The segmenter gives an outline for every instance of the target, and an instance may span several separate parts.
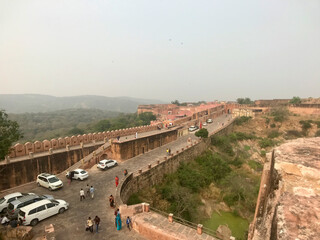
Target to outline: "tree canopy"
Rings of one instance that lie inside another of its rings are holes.
[[[301,102],[301,101],[300,97],[296,96],[294,96],[290,101],[291,104],[300,104]]]
[[[11,145],[22,137],[22,133],[20,132],[18,123],[14,121],[8,119],[8,115],[6,114],[4,110],[0,110],[0,160],[3,160],[5,157],[10,151]]]
[[[238,98],[237,101],[239,104],[251,104],[254,102],[252,101],[251,100],[251,99],[247,97],[245,98]]]

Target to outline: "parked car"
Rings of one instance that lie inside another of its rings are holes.
[[[207,126],[207,123],[205,122],[201,125],[206,126]]]
[[[188,132],[192,132],[197,130],[198,129],[200,128],[197,126],[190,126],[188,130],[190,131]]]
[[[88,172],[82,169],[76,169],[72,171],[66,173],[66,177],[69,178],[70,178],[71,175],[72,177],[72,179],[78,179],[83,180],[87,178],[88,178],[89,175]]]
[[[111,160],[103,159],[105,160],[101,160],[97,165],[97,167],[104,170],[118,165],[118,164],[116,160]]]
[[[0,199],[0,212],[4,212],[6,211],[9,204],[10,203],[15,200],[21,197],[30,195],[34,195],[34,193],[26,193],[14,192],[16,193],[9,194]]]
[[[21,208],[18,215],[18,219],[22,224],[23,225],[30,225],[34,226],[40,221],[47,218],[57,214],[59,213],[63,213],[64,211],[68,209],[69,205],[70,204],[63,200],[54,200],[44,199]]]
[[[54,175],[47,173],[42,173],[37,176],[37,184],[38,186],[42,186],[49,189],[50,191],[53,190],[58,189],[63,187],[63,182],[58,178]]]
[[[207,123],[213,123],[213,120],[211,119],[207,119]]]
[[[35,202],[45,199],[53,199],[53,196],[51,195],[28,195],[19,198],[15,200],[10,203],[9,204],[7,208],[9,210],[7,211],[9,219],[16,219],[18,215],[20,208],[24,207]]]

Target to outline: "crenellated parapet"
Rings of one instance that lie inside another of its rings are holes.
[[[9,155],[10,158],[14,158],[26,156],[30,154],[35,153],[48,152],[50,148],[54,150],[59,149],[64,149],[68,146],[70,147],[75,146],[79,146],[82,144],[88,144],[96,142],[102,142],[108,139],[117,138],[118,136],[123,137],[123,136],[134,135],[136,132],[139,133],[151,131],[158,129],[156,125],[147,125],[143,126],[136,127],[123,129],[94,133],[90,133],[76,136],[74,135],[70,137],[69,136],[56,139],[47,140],[31,142],[27,142],[24,144],[18,143],[13,146],[10,154]]]

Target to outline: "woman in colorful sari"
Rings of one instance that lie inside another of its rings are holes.
[[[121,230],[122,226],[121,217],[120,218],[120,213],[118,213],[116,217],[116,226],[118,231]]]

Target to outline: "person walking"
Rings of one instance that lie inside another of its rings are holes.
[[[129,216],[128,216],[126,220],[126,224],[128,229],[129,229],[130,232],[131,230],[130,226],[131,224],[131,220]]]
[[[136,132],[135,134],[135,138],[138,138],[138,133]]]
[[[80,201],[82,201],[82,199],[85,199],[85,194],[83,189],[81,187],[80,194]]]
[[[116,227],[118,231],[121,230],[122,226],[122,223],[119,211],[116,217]]]
[[[124,172],[124,176],[126,177],[128,173],[127,169],[125,169]]]
[[[93,186],[90,187],[90,191],[91,199],[95,198],[94,197],[94,192],[95,190]]]
[[[110,195],[109,200],[110,204],[110,208],[111,206],[113,209],[114,205],[114,199],[113,195]]]
[[[169,149],[168,148],[166,149],[167,155],[169,155]]]
[[[90,216],[87,221],[87,228],[92,234],[93,232],[93,222]]]
[[[95,215],[94,222],[96,226],[96,233],[98,233],[99,229],[100,219],[97,215],[96,217]]]
[[[90,188],[89,184],[87,184],[86,189],[86,193],[87,197],[90,196]]]
[[[116,189],[117,188],[119,183],[119,179],[117,175],[115,178]]]

